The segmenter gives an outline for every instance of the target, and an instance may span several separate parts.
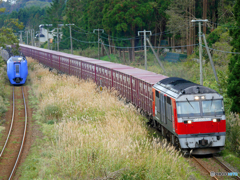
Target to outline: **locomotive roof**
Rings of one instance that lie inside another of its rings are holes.
[[[171,77],[164,79],[155,84],[155,87],[159,87],[157,86],[159,85],[163,87],[169,91],[169,90],[173,92],[177,95],[179,96],[181,94],[196,94],[213,93],[218,93],[214,90],[209,88],[192,82],[181,78],[175,77]]]

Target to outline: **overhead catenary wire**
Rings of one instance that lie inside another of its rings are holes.
[[[231,52],[227,51],[219,50],[212,48],[208,48],[214,51],[222,52],[223,53],[236,54],[240,54],[240,52]],[[201,45],[204,47],[207,47],[203,45]]]
[[[76,39],[72,37],[72,39],[74,39],[76,41],[86,43],[98,43],[98,41],[84,41]]]
[[[143,35],[139,36],[132,37],[126,38],[115,37],[105,33],[102,33],[102,35],[100,37],[104,39],[112,40],[117,41],[122,41],[126,40],[139,39],[143,38]],[[163,34],[171,34],[176,33],[182,30],[179,29],[175,31],[172,31],[170,30],[157,33],[156,33],[151,36],[155,36]],[[82,34],[95,34],[95,33],[85,30],[81,28],[76,25],[74,25],[74,26],[83,31],[85,32],[82,32],[74,30],[75,31]],[[194,24],[189,27],[189,28],[193,27],[196,25]],[[109,37],[105,37],[103,36],[104,34],[108,36]],[[178,27],[181,27],[186,26],[184,25],[180,26]],[[148,37],[150,37],[149,34]]]
[[[102,34],[100,37],[107,40],[111,40],[120,41],[136,39],[140,39],[142,38],[141,36],[139,37],[121,38],[112,36],[105,33],[101,33],[113,38],[108,39],[110,38],[104,37]],[[154,49],[173,48],[178,48],[192,46],[197,46],[200,44],[190,44],[192,45],[174,46],[157,46],[153,46]],[[107,44],[104,43],[105,46],[117,48],[122,49],[143,48],[144,46],[127,47],[125,46],[115,46]],[[73,29],[73,31],[74,31],[81,34],[94,34],[95,36],[95,33],[85,30],[75,25],[78,29],[82,30],[83,32],[78,31]],[[156,36],[162,34],[170,34],[175,33],[181,31],[179,30],[175,31],[166,31],[153,34],[152,36]],[[214,51],[216,51],[224,53],[236,54],[240,54],[240,52],[232,52],[219,50],[211,48],[208,48]],[[72,38],[76,41],[84,43],[98,43],[98,41],[87,41],[79,40],[75,38]],[[234,26],[220,25],[222,24],[212,22],[210,21],[211,24],[216,24],[216,25],[229,27],[240,28],[240,27]],[[196,25],[194,25],[190,27],[194,27]],[[202,26],[205,26],[203,23]],[[205,47],[204,45],[201,46]],[[64,42],[66,40],[65,38]],[[149,47],[148,45],[147,47]]]
[[[190,45],[174,46],[153,46],[154,49],[162,49],[177,48],[186,47],[193,46],[197,46],[200,44],[190,44]],[[127,47],[125,46],[115,46],[103,43],[105,46],[110,47],[121,49],[131,49],[135,48],[133,49],[143,48],[144,46]],[[212,48],[209,47],[209,49],[213,50],[214,51],[222,52],[223,53],[236,54],[240,54],[240,52],[232,52],[220,50]],[[72,37],[74,40],[79,42],[86,43],[98,43],[98,41],[87,41],[79,40],[75,38]],[[62,42],[67,41],[65,40],[69,39],[69,37],[61,41]],[[204,45],[201,46],[205,47]],[[149,47],[151,46],[146,46]]]

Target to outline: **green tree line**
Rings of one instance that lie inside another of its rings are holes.
[[[108,45],[110,53],[118,50],[114,47],[130,47],[129,52],[131,60],[135,61],[135,50],[139,50],[136,47],[143,45],[143,37],[137,37],[138,31],[149,30],[156,35],[149,38],[154,46],[161,46],[161,40],[167,40],[169,46],[190,45],[181,48],[182,52],[187,51],[187,54],[191,54],[194,50],[192,44],[198,43],[198,28],[191,23],[191,19],[201,18],[210,20],[208,23],[203,24],[203,33],[209,34],[208,39],[210,48],[221,37],[213,30],[217,28],[218,23],[228,26],[236,26],[240,27],[239,20],[239,0],[205,0],[201,1],[191,0],[184,0],[180,1],[176,0],[167,1],[163,0],[83,0],[53,0],[49,7],[40,8],[35,6],[22,8],[18,11],[7,13],[0,15],[0,25],[2,26],[14,28],[15,32],[19,31],[22,27],[14,27],[12,22],[17,21],[27,28],[33,28],[38,32],[38,25],[44,23],[53,24],[52,28],[56,28],[58,24],[76,24],[72,28],[72,34],[73,38],[81,41],[73,40],[73,47],[83,49],[98,45],[85,42],[98,40],[96,34],[92,33],[94,29],[104,29],[104,33],[100,35],[104,43]],[[239,55],[237,54],[232,56],[229,68],[230,72],[228,90],[228,95],[233,98],[233,105],[231,110],[235,112],[240,112],[239,89],[238,77],[239,67]],[[238,39],[239,29],[235,29],[230,31],[233,38],[232,44],[234,52],[240,52]],[[63,39],[69,38],[69,27],[63,27]],[[63,49],[70,48],[70,41],[65,41],[59,45]]]

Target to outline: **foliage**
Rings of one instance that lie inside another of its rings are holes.
[[[228,81],[228,95],[232,100],[232,105],[231,110],[234,112],[240,113],[240,95],[239,97],[240,92],[240,88],[239,83],[240,85],[240,55],[238,54],[233,54],[231,60],[229,64],[229,69],[230,73]],[[232,51],[235,52],[240,52],[240,38],[239,33],[240,35],[240,30],[239,28],[235,29],[237,28],[230,30],[230,34],[232,38],[231,44],[233,47]],[[237,0],[237,1],[234,7],[234,15],[236,23],[236,26],[240,27],[240,0]]]
[[[1,47],[5,48],[7,44],[8,45],[11,45],[16,44],[12,51],[14,55],[15,54],[18,54],[18,50],[19,46],[18,42],[19,42],[17,38],[14,34],[12,29],[10,28],[3,27],[1,28],[0,29],[0,47]]]
[[[240,158],[240,118],[238,114],[230,113],[228,117],[227,118],[228,120],[226,124],[227,124],[227,130],[226,141],[227,147],[230,151],[235,152]]]
[[[4,12],[6,12],[5,14],[11,13],[15,11],[16,12],[17,12],[22,9],[27,8],[37,7],[42,8],[46,7],[50,5],[51,0],[18,0],[14,2],[16,3],[11,3],[11,0],[6,0],[8,1],[3,1],[1,5],[0,4],[0,9],[1,7],[3,8],[7,11]]]
[[[4,62],[2,58],[0,58],[0,119],[1,121],[2,117],[7,110],[8,99],[7,96],[7,89],[5,87],[7,76],[5,68],[6,68],[5,62]],[[0,124],[1,126],[1,122],[0,120]]]
[[[52,24],[54,28],[59,26],[57,25],[59,24],[63,24],[63,12],[65,8],[65,0],[53,0],[50,5],[51,6],[47,8],[46,13],[47,11],[47,16],[45,18],[45,23],[48,24]]]

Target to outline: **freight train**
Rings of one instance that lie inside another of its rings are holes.
[[[146,115],[154,126],[161,131],[162,135],[166,137],[174,144],[180,147],[183,152],[195,154],[213,154],[222,150],[225,144],[226,126],[226,119],[224,114],[223,97],[215,91],[211,89],[177,77],[169,77],[151,72],[123,65],[94,59],[85,57],[68,54],[25,45],[20,45],[22,51],[25,55],[33,58],[45,65],[70,75],[74,75],[85,80],[90,79],[94,81],[99,86],[116,89],[120,94],[139,109],[142,113]]]

